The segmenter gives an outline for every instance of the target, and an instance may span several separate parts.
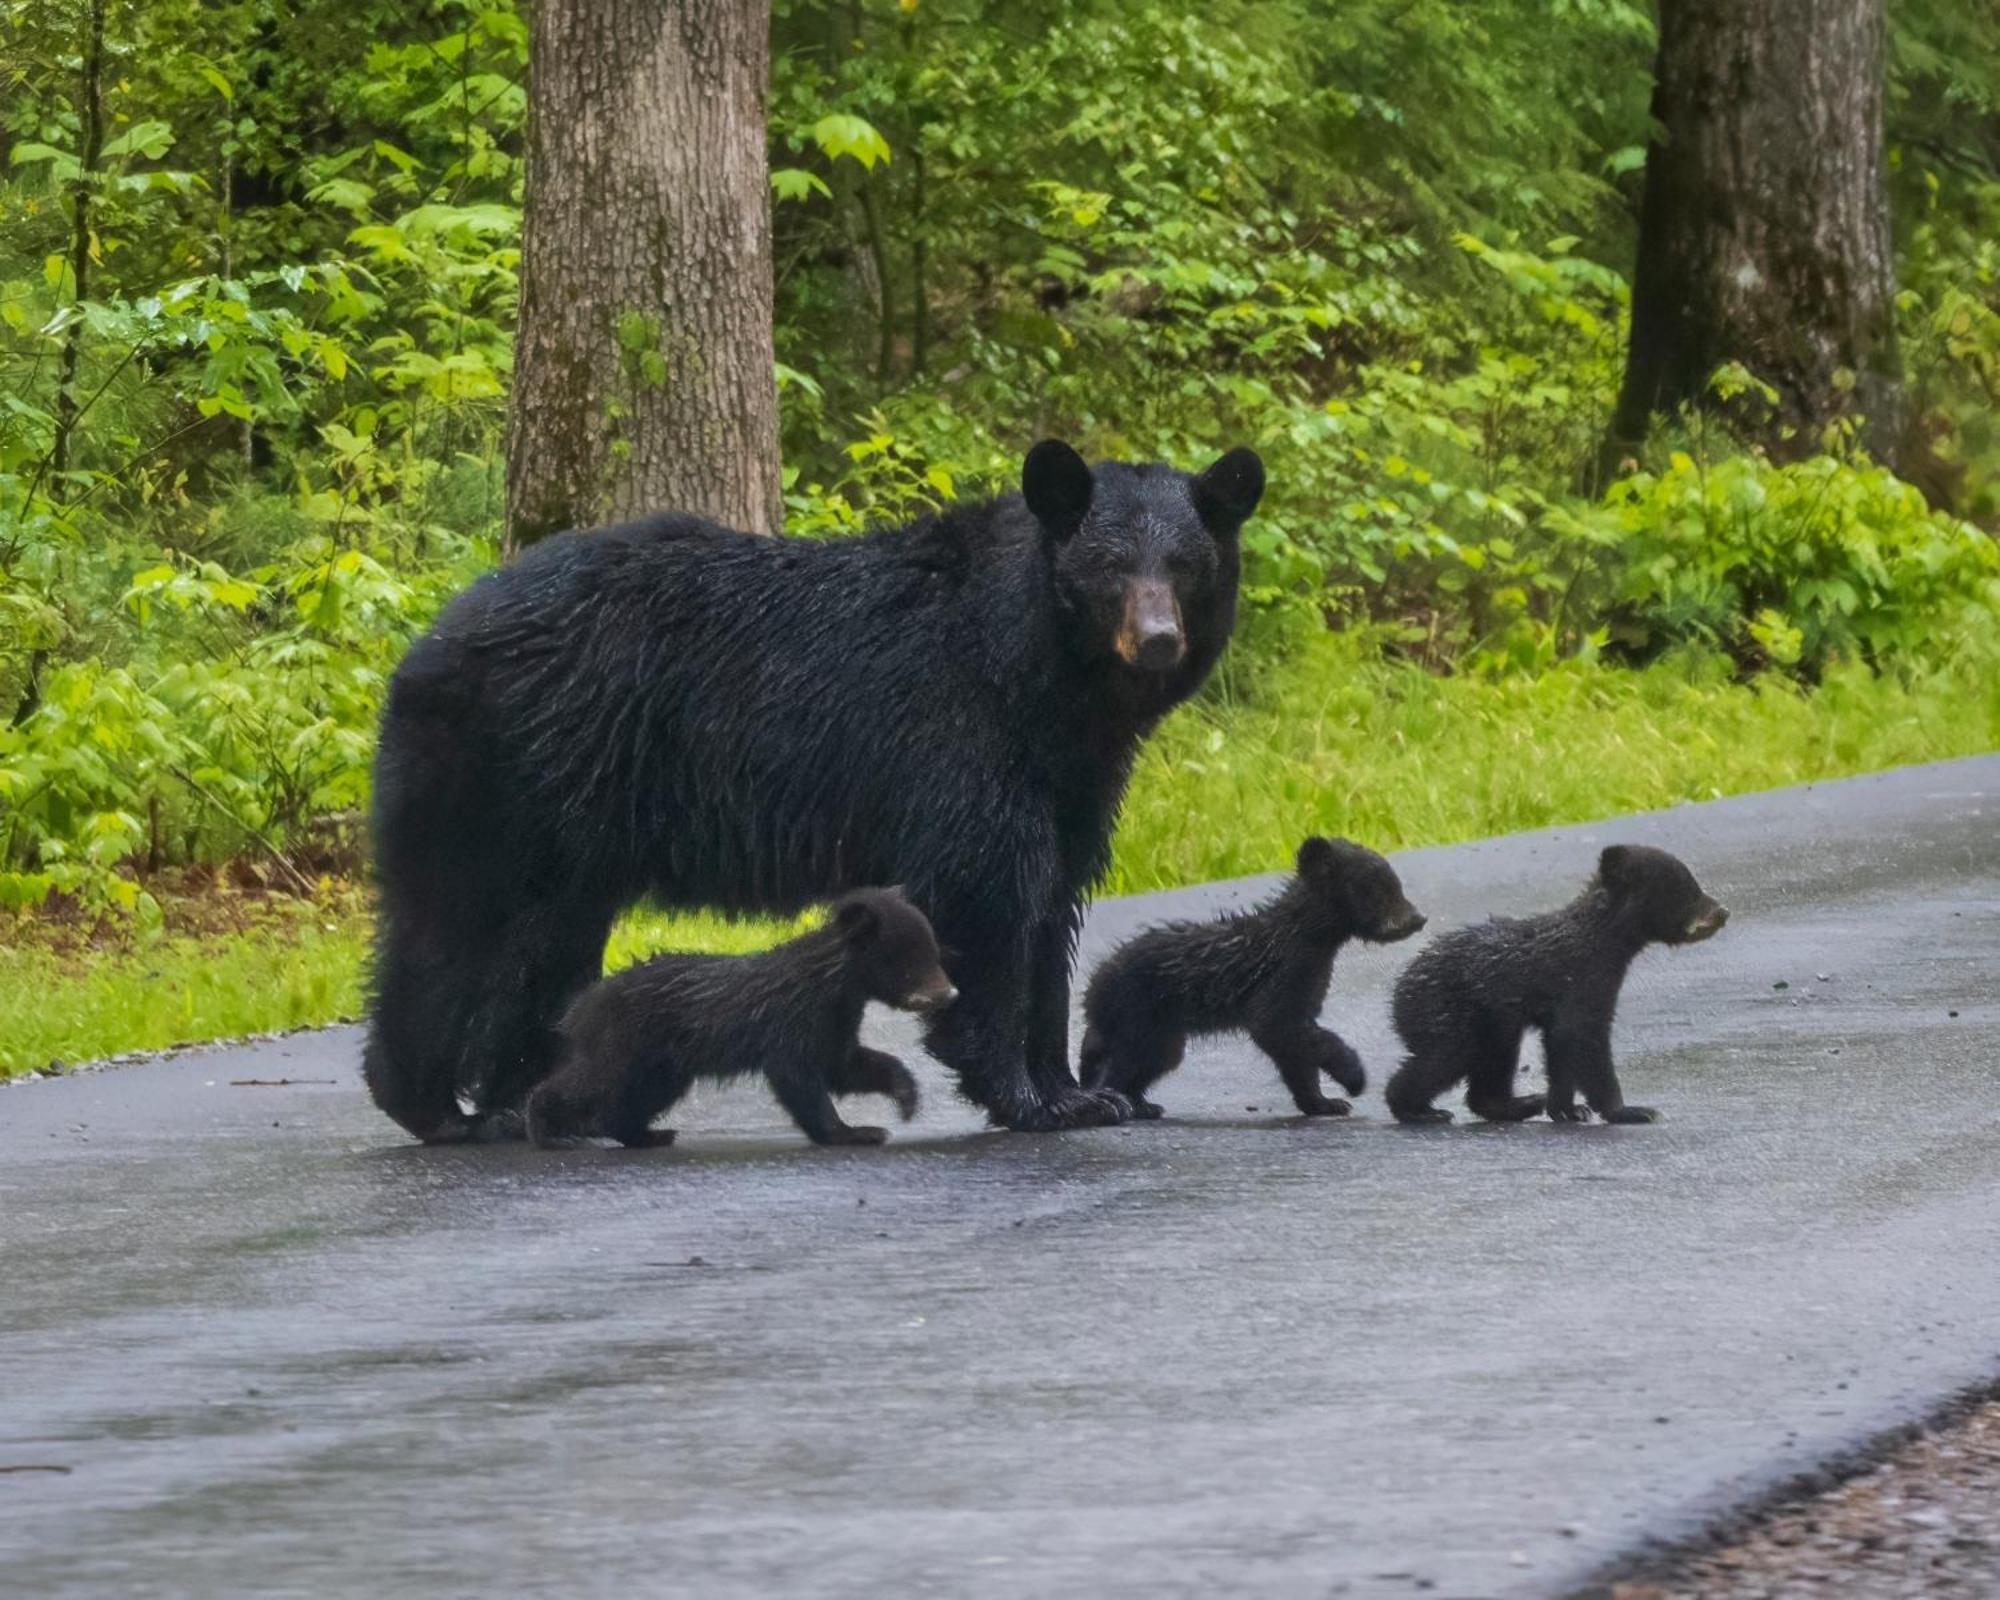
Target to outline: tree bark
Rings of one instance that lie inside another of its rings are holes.
[[[651,511],[689,510],[751,532],[774,532],[781,520],[766,117],[769,35],[768,0],[536,0],[531,35],[527,185],[520,317],[508,442],[508,528],[516,547],[556,530],[620,520]]]
[[[1709,379],[1717,367],[1736,360],[1778,391],[1778,401],[1762,435],[1781,454],[1809,453],[1831,420],[1858,413],[1873,453],[1892,460],[1903,414],[1893,326],[1894,276],[1883,154],[1885,20],[1882,0],[1661,0],[1653,114],[1656,130],[1647,158],[1627,369],[1606,452],[1610,459],[1637,446],[1653,413],[1687,403],[1710,404]]]
[[[89,0],[77,106],[79,128],[78,175],[73,184],[70,253],[69,261],[73,305],[81,305],[91,293],[92,235],[91,207],[103,146],[102,74],[105,26],[105,0]],[[57,501],[68,500],[72,437],[80,414],[76,391],[83,324],[80,316],[65,330],[59,362],[50,468],[50,496]],[[30,698],[38,678],[31,667]]]

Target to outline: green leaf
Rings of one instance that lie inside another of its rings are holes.
[[[158,159],[174,144],[174,135],[170,125],[162,121],[151,120],[140,122],[106,144],[101,152],[105,161],[136,154],[149,159]]]
[[[821,118],[813,127],[813,138],[828,158],[850,157],[871,171],[878,162],[888,162],[891,158],[890,146],[876,128],[866,120],[850,113],[833,113]]]
[[[778,199],[784,201],[802,201],[815,194],[830,198],[831,190],[816,174],[801,168],[774,169],[770,176],[771,185]]]

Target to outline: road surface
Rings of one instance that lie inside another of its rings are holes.
[[[418,1149],[371,1109],[358,1083],[356,1032],[343,1030],[0,1090],[0,1470],[0,1494],[0,1566],[10,1596],[296,1595],[1103,1596],[1560,1595],[1644,1541],[1686,1535],[1712,1515],[2000,1370],[2000,758],[1985,758],[1404,855],[1397,864],[1432,929],[1566,899],[1608,841],[1656,842],[1681,852],[1734,915],[1714,942],[1643,956],[1627,986],[1618,1040],[1627,1095],[1667,1114],[1657,1127],[1395,1127],[1378,1096],[1393,1055],[1386,987],[1413,945],[1344,955],[1328,1009],[1375,1077],[1348,1123],[1297,1120],[1272,1070],[1239,1044],[1204,1046],[1159,1091],[1167,1122],[1049,1138],[986,1133],[924,1060],[925,1114],[883,1150],[811,1150],[753,1085],[709,1094],[679,1118],[681,1145],[659,1152]],[[1246,901],[1257,882],[1101,905],[1083,959],[1145,921]],[[877,1043],[908,1042],[896,1020],[870,1019]]]

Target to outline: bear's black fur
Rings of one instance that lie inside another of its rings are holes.
[[[963,998],[928,1026],[926,1042],[998,1124],[1035,1130],[1117,1120],[1127,1109],[1116,1095],[1081,1091],[1066,1059],[1069,974],[1084,895],[1105,869],[1113,823],[1140,740],[1208,675],[1234,626],[1239,532],[1264,486],[1259,458],[1238,448],[1195,477],[1158,465],[1086,464],[1070,447],[1048,440],[1025,458],[1022,494],[956,506],[902,528],[826,543],[748,536],[684,515],[550,538],[452,601],[393,678],[377,756],[374,819],[380,914],[366,1078],[379,1106],[426,1141],[461,1140],[506,1119],[465,1115],[461,1093],[483,1114],[517,1108],[553,1063],[563,1008],[597,974],[611,919],[633,901],[784,913],[866,884],[900,882],[938,930]]]
[[[1434,1097],[1465,1081],[1467,1109],[1490,1121],[1520,1121],[1546,1110],[1558,1121],[1588,1120],[1574,1099],[1580,1089],[1590,1109],[1609,1122],[1653,1122],[1657,1112],[1624,1103],[1612,1060],[1611,1031],[1619,993],[1630,962],[1651,943],[1684,944],[1709,938],[1725,924],[1728,911],[1705,893],[1685,865],[1666,851],[1640,846],[1611,846],[1602,852],[1597,873],[1578,900],[1558,910],[1522,919],[1499,918],[1443,936],[1417,957],[1398,980],[1394,998],[1394,1023],[1409,1053],[1385,1090],[1392,1114],[1405,1123],[1450,1121],[1452,1113],[1433,1106]],[[1513,1094],[1521,1038],[1529,1027],[1541,1032],[1547,1061],[1548,1095]]]
[[[569,1136],[600,1136],[634,1147],[671,1144],[673,1132],[652,1133],[651,1122],[671,1108],[696,1079],[725,1079],[763,1071],[780,1103],[815,1144],[882,1143],[885,1129],[845,1125],[832,1103],[832,1093],[880,1093],[895,1100],[905,1121],[917,1108],[917,1085],[898,1059],[859,1044],[858,1027],[867,1000],[925,1013],[944,1009],[955,997],[927,920],[895,891],[859,891],[837,901],[827,924],[763,953],[741,956],[666,954],[635,965],[586,989],[563,1019],[564,1054],[556,1070],[530,1094],[526,1110],[527,1133],[538,1145]]]
[[[1139,1117],[1159,1117],[1162,1109],[1144,1096],[1153,1083],[1179,1064],[1188,1036],[1243,1030],[1275,1062],[1301,1113],[1308,1115],[1347,1115],[1351,1104],[1322,1094],[1322,1072],[1356,1095],[1365,1087],[1365,1071],[1352,1047],[1318,1024],[1338,950],[1351,937],[1382,943],[1407,938],[1424,926],[1387,859],[1351,841],[1311,837],[1298,848],[1295,875],[1273,899],[1257,909],[1208,921],[1170,924],[1144,932],[1115,951],[1093,974],[1085,999],[1086,1029],[1080,1059],[1087,1085],[1114,1089],[1131,1100]]]

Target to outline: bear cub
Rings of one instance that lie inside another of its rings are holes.
[[[1650,944],[1682,945],[1708,939],[1721,929],[1729,916],[1677,857],[1656,848],[1618,845],[1602,851],[1597,873],[1577,900],[1559,910],[1521,919],[1497,918],[1440,937],[1405,970],[1394,991],[1393,1020],[1409,1054],[1386,1088],[1390,1110],[1402,1122],[1450,1122],[1451,1112],[1433,1106],[1434,1097],[1464,1081],[1468,1110],[1488,1121],[1521,1121],[1545,1110],[1557,1121],[1586,1121],[1591,1111],[1612,1124],[1653,1122],[1657,1111],[1625,1104],[1613,1065],[1610,1035],[1618,996],[1630,962]],[[1520,1043],[1529,1027],[1541,1032],[1547,1062],[1548,1094],[1517,1096],[1514,1089]],[[1575,1104],[1580,1090],[1589,1112]]]
[[[1136,1117],[1159,1118],[1163,1108],[1145,1098],[1145,1090],[1180,1063],[1188,1036],[1244,1030],[1275,1064],[1302,1114],[1346,1116],[1350,1103],[1323,1094],[1319,1076],[1328,1075],[1350,1094],[1360,1094],[1367,1080],[1358,1055],[1342,1038],[1318,1025],[1338,949],[1351,938],[1387,943],[1410,937],[1426,923],[1408,902],[1392,865],[1378,853],[1349,841],[1310,837],[1296,851],[1296,876],[1263,907],[1209,921],[1170,924],[1144,932],[1115,951],[1094,973],[1087,992],[1081,1062],[1087,1087],[1116,1089],[1131,1101]]]
[[[939,1011],[956,999],[929,921],[896,890],[870,889],[838,899],[826,924],[763,953],[735,956],[667,953],[624,970],[586,989],[562,1019],[563,1054],[557,1069],[531,1094],[526,1107],[528,1135],[539,1145],[570,1137],[605,1137],[634,1148],[671,1144],[674,1132],[650,1128],[699,1079],[723,1080],[762,1071],[783,1108],[816,1144],[875,1144],[887,1139],[886,1129],[844,1124],[831,1095],[877,1093],[893,1099],[906,1122],[917,1110],[916,1082],[898,1058],[860,1045],[858,1027],[869,999],[918,1013]]]

